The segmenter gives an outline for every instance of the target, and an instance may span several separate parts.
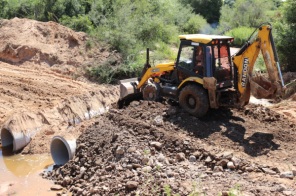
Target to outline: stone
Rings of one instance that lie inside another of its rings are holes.
[[[221,159],[223,160],[218,161],[216,165],[224,167],[226,167],[229,161],[230,160],[225,159]]]
[[[178,162],[180,162],[185,160],[185,154],[183,153],[177,153],[176,158]]]
[[[189,157],[189,161],[192,162],[196,162],[196,156],[192,155]]]
[[[241,162],[241,159],[238,158],[233,156],[231,159],[231,160],[234,164],[235,166],[239,166]]]
[[[159,169],[163,167],[163,164],[159,162],[156,162],[155,165],[156,168]]]
[[[215,166],[213,170],[215,172],[220,172],[224,171],[222,166]]]
[[[160,153],[157,158],[158,161],[160,162],[164,162],[165,160],[165,156],[161,153]]]
[[[230,159],[229,160],[233,157],[233,153],[228,151],[227,151],[222,154],[222,158],[226,159]]]
[[[54,191],[59,191],[63,189],[64,188],[60,185],[53,185],[50,189]]]
[[[171,178],[175,176],[175,173],[171,170],[169,170],[167,172],[166,171],[167,177]]]
[[[83,189],[82,188],[78,188],[77,191],[77,195],[82,195],[83,191]]]
[[[251,166],[247,167],[244,169],[249,172],[253,172],[254,170],[255,169]]]
[[[280,184],[279,187],[276,188],[277,193],[278,192],[282,192],[286,190],[287,188],[284,184]]]
[[[209,176],[206,174],[201,174],[200,177],[202,179],[207,178]]]
[[[201,156],[199,155],[203,154],[199,151],[195,151],[192,155],[196,157],[197,158]]]
[[[116,155],[123,155],[125,152],[123,147],[121,146],[119,146],[116,150]]]
[[[133,168],[132,164],[128,164],[127,166],[126,164],[126,168],[131,170]]]
[[[155,117],[154,120],[154,124],[159,126],[163,124],[163,117],[159,115]]]
[[[189,141],[188,140],[184,140],[183,143],[185,145],[189,145]]]
[[[286,171],[288,172],[284,172],[280,173],[280,178],[286,178],[293,179],[294,177],[293,172],[291,171]]]
[[[71,181],[71,180],[69,176],[67,176],[63,179],[63,183],[62,183],[64,187],[65,187],[72,182]]]
[[[132,164],[132,166],[134,169],[141,168],[141,165],[139,164]]]
[[[268,168],[263,168],[261,169],[265,172],[263,173],[266,173],[270,175],[276,175],[276,172]]]
[[[227,164],[227,168],[230,169],[235,169],[235,166],[233,162],[231,161],[230,160]]]
[[[283,194],[287,196],[291,196],[295,195],[295,192],[291,191],[283,191]]]
[[[208,156],[205,161],[205,163],[210,163],[212,160],[210,156]]]
[[[107,171],[109,171],[113,170],[114,167],[111,165],[109,165],[105,167],[106,172]]]
[[[128,148],[127,152],[131,153],[136,151],[136,147],[132,147]]]
[[[143,166],[142,171],[148,173],[152,171],[152,167],[148,166],[144,167]]]
[[[220,176],[218,177],[223,176],[223,172],[216,172],[212,174],[214,175],[212,176]]]
[[[126,184],[126,188],[131,189],[136,189],[138,187],[139,183],[135,181],[128,181]]]
[[[162,143],[158,142],[150,142],[150,145],[154,147],[158,150],[160,150],[162,147]]]
[[[143,156],[142,163],[143,164],[145,165],[148,164],[149,160],[149,158],[145,156],[144,158]]]

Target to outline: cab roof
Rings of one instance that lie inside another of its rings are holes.
[[[184,35],[179,35],[179,38],[182,39],[188,40],[199,43],[207,44],[214,40],[224,40],[233,41],[233,37],[228,36],[216,35],[199,34],[188,34]]]

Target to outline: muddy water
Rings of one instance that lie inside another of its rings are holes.
[[[39,174],[44,170],[48,170],[52,168],[53,162],[50,156],[46,154],[38,155],[20,155],[22,154],[11,155],[9,150],[3,149],[0,148],[0,195],[18,195],[22,196],[33,195],[56,195],[56,192],[50,191],[50,187],[54,184],[51,181],[43,179]]]

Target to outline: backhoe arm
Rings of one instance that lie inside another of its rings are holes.
[[[248,104],[250,97],[251,91],[254,96],[258,98],[271,98],[277,95],[281,94],[282,88],[284,85],[279,64],[276,50],[271,31],[272,29],[270,24],[266,25],[262,25],[254,32],[249,40],[239,51],[233,58],[233,62],[237,70],[237,88],[239,93],[239,97],[238,104],[241,106]],[[262,76],[253,76],[253,69],[256,61],[258,57],[260,51],[261,51],[269,77],[268,80],[263,78]]]

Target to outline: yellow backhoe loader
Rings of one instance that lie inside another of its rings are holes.
[[[284,86],[278,58],[272,34],[272,25],[268,23],[262,25],[254,31],[250,38],[240,50],[233,56],[230,55],[230,44],[234,38],[228,36],[197,34],[180,35],[180,46],[176,62],[159,64],[151,68],[149,61],[149,51],[147,48],[147,61],[140,77],[120,81],[120,99],[118,103],[120,108],[138,96],[146,100],[156,101],[164,97],[172,99],[178,102],[181,107],[191,114],[200,117],[204,116],[210,108],[218,108],[221,106],[229,106],[242,107],[248,103],[250,98],[251,93],[258,98],[274,98],[282,94]],[[253,74],[253,67],[260,51],[262,52],[268,75],[268,79]]]

